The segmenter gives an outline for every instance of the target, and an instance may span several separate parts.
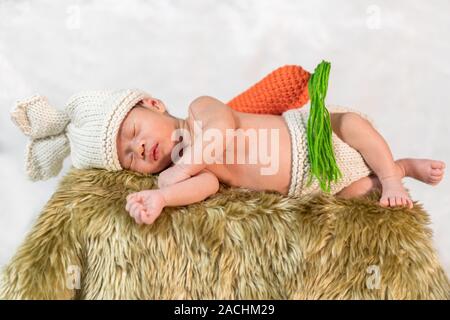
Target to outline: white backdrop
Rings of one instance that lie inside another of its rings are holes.
[[[0,1],[0,266],[6,263],[31,227],[40,210],[52,194],[61,175],[46,182],[31,183],[26,179],[24,171],[24,153],[27,140],[10,120],[9,113],[16,100],[38,93],[48,96],[51,103],[62,108],[67,98],[78,90],[137,87],[146,90],[164,101],[176,116],[186,116],[188,103],[200,95],[211,95],[226,101],[274,69],[285,64],[299,64],[311,71],[322,58],[332,62],[328,102],[356,108],[370,116],[390,145],[395,158],[416,157],[442,159],[450,165],[449,125],[450,115],[450,2],[446,0],[420,1],[415,0],[395,1],[270,1],[266,0],[240,1],[89,1],[85,0],[57,1]],[[433,187],[407,179],[406,184],[412,195],[430,213],[435,245],[448,273],[450,273],[450,181],[445,179],[439,186]],[[62,175],[66,172],[71,162],[67,158]]]

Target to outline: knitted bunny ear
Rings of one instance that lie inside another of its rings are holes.
[[[59,134],[64,130],[70,120],[68,116],[65,112],[50,106],[46,97],[36,95],[28,99],[22,101],[18,101],[15,108],[11,112],[12,121],[23,131],[23,133],[31,138],[36,139]]]
[[[26,153],[26,170],[27,174],[32,181],[45,180],[57,175],[61,170],[64,159],[70,154],[70,145],[65,129],[70,120],[67,114],[49,105],[47,98],[40,96],[34,96],[30,98],[19,102],[11,112],[11,119],[22,131],[26,135],[30,137]]]
[[[26,158],[26,171],[28,176],[32,181],[45,180],[58,175],[62,168],[64,159],[70,154],[70,145],[67,137],[64,133],[59,135],[38,139],[34,139],[30,141],[27,147]]]

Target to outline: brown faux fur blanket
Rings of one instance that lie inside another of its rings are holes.
[[[221,186],[219,193],[202,202],[185,207],[167,208],[152,226],[136,225],[125,210],[125,198],[129,193],[156,186],[156,177],[132,172],[109,172],[102,170],[79,170],[72,168],[60,183],[58,189],[47,203],[30,233],[2,273],[0,299],[25,299],[165,299],[169,298],[226,299],[449,299],[450,285],[432,246],[428,216],[417,202],[413,210],[381,208],[376,202],[377,193],[359,199],[345,200],[326,195],[309,198],[288,198],[274,192],[258,192]]]

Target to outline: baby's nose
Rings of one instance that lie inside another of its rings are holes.
[[[145,144],[144,143],[140,143],[137,145],[137,149],[136,151],[139,156],[142,157],[144,156],[145,146]]]

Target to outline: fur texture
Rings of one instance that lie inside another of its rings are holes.
[[[429,218],[417,202],[414,209],[382,208],[377,203],[375,193],[363,198],[346,200],[323,194],[315,197],[285,197],[275,192],[259,192],[221,186],[220,192],[201,203],[179,208],[166,208],[153,225],[137,225],[125,210],[125,198],[129,193],[156,186],[156,176],[147,176],[129,171],[111,172],[97,169],[81,170],[72,168],[44,208],[32,230],[2,273],[0,299],[272,299],[448,299],[450,295],[449,281],[439,263],[431,242],[431,232],[427,226]],[[374,288],[368,286],[373,278],[373,266],[379,270],[379,286]],[[78,272],[80,276],[80,287],[76,289]]]

